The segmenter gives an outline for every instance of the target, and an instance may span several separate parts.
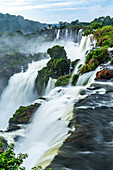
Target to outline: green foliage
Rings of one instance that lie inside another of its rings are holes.
[[[96,69],[97,67],[98,66],[102,63],[106,61],[107,59],[108,61],[108,52],[107,48],[102,47],[102,48],[94,50],[89,53],[88,54],[86,57],[85,64],[80,70],[80,74],[84,74],[83,73],[91,71]]]
[[[102,46],[102,47],[106,46],[113,47],[113,27],[111,26],[105,26],[100,29],[97,29],[94,34],[94,38],[97,40],[97,46]]]
[[[47,51],[51,58],[47,64],[47,67],[45,67],[41,70],[38,73],[38,75],[35,82],[36,82],[35,84],[39,95],[42,95],[43,91],[47,85],[47,83],[49,79],[49,77],[57,79],[61,76],[63,76],[69,74],[70,65],[70,61],[71,60],[67,59],[66,53],[64,49],[64,47],[58,46],[59,45],[52,47],[53,48],[47,50]]]
[[[0,155],[0,170],[22,170],[26,169],[24,167],[20,167],[20,166],[23,162],[23,159],[26,159],[28,157],[27,154],[23,154],[21,153],[16,156],[16,154],[14,152],[14,144],[10,144],[12,145],[9,145],[8,149],[7,149],[2,153]]]
[[[66,52],[64,49],[64,47],[56,45],[56,46],[53,47],[48,49],[47,52],[50,56],[52,60],[53,59],[57,59],[62,58],[67,59]]]
[[[74,74],[72,78],[72,80],[71,85],[75,86],[78,78],[79,76],[79,74]]]
[[[70,80],[71,74],[67,74],[69,75],[62,76],[58,78],[55,84],[55,87],[61,86],[65,86],[68,85]]]

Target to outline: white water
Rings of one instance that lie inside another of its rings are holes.
[[[37,95],[36,91],[34,91],[35,80],[38,72],[40,70],[45,66],[48,60],[49,59],[47,59],[36,62],[32,62],[34,63],[30,64],[28,70],[25,72],[18,73],[13,75],[10,79],[8,85],[4,91],[3,92],[0,99],[0,112],[2,119],[0,119],[0,129],[4,129],[7,127],[8,121],[10,118],[18,108],[21,105],[27,105],[31,103],[36,99]]]
[[[25,160],[25,167],[27,167],[27,170],[30,170],[39,160],[38,164],[40,164],[43,168],[49,164],[51,160],[57,153],[59,146],[61,146],[63,142],[67,137],[69,129],[67,126],[68,126],[70,114],[72,114],[73,110],[73,106],[75,101],[75,99],[79,93],[79,91],[84,88],[83,87],[77,88],[79,87],[71,87],[67,88],[55,88],[50,94],[49,92],[48,99],[50,101],[45,101],[37,111],[33,119],[31,126],[27,135],[26,139],[20,143],[20,149],[18,145],[17,144],[16,151],[21,152],[27,152],[29,156],[28,160]],[[52,150],[53,149],[54,150],[54,154],[45,158],[44,156],[40,161],[40,159],[48,150]]]
[[[56,36],[56,40],[58,40],[60,37],[60,30],[59,28]]]
[[[46,89],[47,101],[44,101],[41,106],[36,112],[31,125],[26,133],[26,138],[16,145],[16,152],[27,152],[29,156],[29,158],[25,161],[25,165],[27,168],[27,170],[30,170],[37,162],[38,161],[38,165],[42,165],[43,168],[46,167],[58,152],[58,148],[62,145],[63,141],[67,138],[68,134],[69,128],[67,127],[70,119],[72,118],[73,114],[73,106],[75,102],[75,99],[78,99],[80,90],[81,90],[85,87],[81,86],[73,87],[70,86],[66,88],[56,88],[51,91],[51,88],[53,88],[53,81],[51,87],[51,80],[50,80]],[[10,110],[14,110],[21,105],[25,105],[29,104],[30,100],[35,100],[36,97],[33,92],[34,87],[34,82],[36,77],[34,75],[34,79],[30,80],[32,78],[32,71],[31,72],[31,73],[19,73],[18,79],[17,83],[15,85],[14,83],[16,79],[12,78],[10,80],[12,83],[8,82],[10,83],[4,92],[5,93],[9,95],[2,95],[7,97],[1,97],[2,105],[2,109],[4,108],[7,113],[8,117],[6,123],[4,120],[3,127],[5,123],[6,125],[8,120],[14,112]],[[85,59],[85,54],[86,50],[90,47],[90,43],[89,38],[84,37],[86,38],[82,38],[81,44],[75,44],[69,41],[70,42],[59,41],[59,45],[64,45],[67,52],[69,58],[73,60],[80,58],[82,63]],[[9,99],[11,95],[14,96],[16,95],[10,103],[10,99]],[[52,46],[54,44],[52,43],[48,43]],[[16,74],[12,77],[16,77],[18,74]],[[33,84],[30,85],[29,83],[30,82],[32,82]],[[19,84],[24,84],[24,86],[19,86],[21,85]],[[25,93],[27,95],[24,100]],[[5,109],[5,108],[7,102],[7,109]],[[30,90],[28,87],[33,87]],[[23,82],[25,78],[25,83],[23,83]],[[26,85],[29,85],[29,86],[26,88]],[[10,93],[9,94],[10,89],[12,89]],[[13,108],[10,108],[10,104],[11,106]],[[45,48],[46,49],[48,45],[48,44]],[[33,69],[34,67],[30,69],[32,70]],[[13,88],[10,84],[12,85],[13,84]],[[20,89],[18,92],[18,88]],[[1,122],[0,125],[1,127]]]
[[[27,152],[29,156],[29,158],[25,161],[24,165],[29,170],[34,166],[37,165],[41,165],[44,169],[51,162],[54,157],[58,152],[58,148],[62,145],[64,140],[67,138],[69,129],[67,126],[68,126],[69,120],[71,120],[73,116],[73,106],[75,102],[76,101],[74,100],[79,98],[80,91],[86,87],[80,86],[73,87],[69,86],[66,88],[57,88],[53,89],[49,94],[50,89],[53,88],[50,84],[54,84],[50,78],[46,89],[47,99],[40,107],[35,114],[31,125],[28,130],[27,135],[27,137],[23,140],[22,140],[20,144],[16,146],[16,152]],[[87,43],[88,39],[84,39],[84,43],[82,44],[86,43],[86,50],[87,48]],[[77,49],[80,46],[76,46]],[[85,76],[84,79],[86,79]],[[84,56],[85,59],[85,54]],[[85,53],[85,49],[84,52]]]
[[[55,88],[55,85],[56,79],[53,79],[50,77],[45,91],[45,95],[48,95],[51,90]]]

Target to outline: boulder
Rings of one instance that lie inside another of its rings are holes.
[[[8,128],[10,131],[19,129],[20,128],[16,125],[19,124],[28,124],[30,121],[34,113],[38,108],[41,104],[40,103],[36,103],[28,106],[20,106],[18,110],[16,110],[16,111],[12,118],[10,118],[9,123],[9,127]]]
[[[96,74],[96,76],[95,80],[102,79],[108,80],[112,78],[113,78],[113,70],[109,70],[105,69],[100,71],[99,70]]]

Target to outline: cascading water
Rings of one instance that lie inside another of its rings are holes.
[[[49,94],[50,91],[55,88],[55,85],[56,79],[53,79],[50,77],[45,91],[45,95]]]
[[[29,158],[25,160],[25,165],[27,168],[29,170],[36,165],[40,165],[44,168],[47,166],[58,152],[59,147],[63,144],[64,140],[68,137],[68,133],[70,129],[68,127],[69,122],[73,115],[73,108],[75,101],[75,97],[78,101],[80,91],[85,88],[83,86],[71,87],[71,86],[64,88],[56,88],[51,91],[55,82],[53,80],[49,79],[48,85],[46,89],[46,99],[39,108],[36,112],[34,116],[31,124],[28,128],[25,139],[20,139],[15,148],[16,152],[28,152]],[[37,74],[37,70],[41,69],[47,63],[47,59],[44,64],[42,60],[43,66],[39,67],[36,63],[33,63],[37,65],[36,69],[35,69],[30,72],[15,74],[10,80],[8,86],[2,95],[1,100],[1,105],[3,110],[3,105],[7,103],[7,106],[11,105],[12,108],[8,108],[9,112],[7,112],[8,117],[3,119],[5,120],[1,127],[2,128],[6,127],[7,122],[17,108],[21,105],[26,105],[35,100],[35,96],[33,92],[35,79]],[[80,45],[68,42],[59,42],[59,45],[64,45],[67,52],[68,57],[74,60],[80,58],[82,63],[84,63],[85,57],[85,53],[89,48],[91,44],[90,37],[83,37]],[[8,96],[14,94],[13,98],[10,103]],[[57,39],[59,39],[60,30],[58,30]],[[28,94],[28,97],[24,98],[24,94]],[[17,82],[15,85],[16,76],[18,76]],[[12,88],[10,94],[7,91]],[[27,84],[30,89],[26,87]],[[4,114],[6,110],[4,112],[0,112]],[[29,84],[32,82],[34,84]],[[32,80],[30,79],[32,76]],[[11,86],[13,83],[13,87]],[[5,94],[9,94],[9,95],[5,95]]]
[[[36,76],[37,76],[37,72],[43,68],[46,64],[48,61],[48,59],[47,59],[39,61],[35,62],[34,62],[31,64],[29,64],[29,67],[27,71],[25,72],[18,73],[13,75],[10,79],[8,85],[4,91],[3,92],[0,99],[0,110],[2,119],[0,119],[0,129],[3,129],[7,127],[7,125],[9,118],[13,115],[16,110],[21,105],[27,105],[31,103],[35,100],[37,96],[36,92],[34,88]]]
[[[59,28],[56,36],[56,40],[58,40],[60,37],[60,30]]]
[[[28,170],[32,167],[36,165],[41,165],[43,169],[47,166],[58,152],[58,148],[62,145],[64,141],[68,136],[69,127],[68,129],[69,120],[71,120],[73,116],[73,106],[75,102],[75,98],[79,98],[80,91],[84,89],[84,87],[82,86],[78,87],[73,87],[69,86],[66,88],[57,88],[53,89],[49,94],[50,89],[53,88],[53,84],[51,87],[51,83],[54,84],[52,79],[50,77],[46,91],[46,95],[47,101],[44,101],[43,103],[37,111],[32,121],[32,123],[28,130],[27,135],[27,137],[23,140],[19,142],[16,147],[16,152],[27,152],[29,156],[28,160],[25,161],[25,166]]]
[[[77,96],[78,95],[80,90],[84,88],[83,87],[77,88],[79,87],[71,87],[67,88],[55,88],[47,97],[47,101],[45,101],[41,107],[36,112],[32,122],[31,126],[28,131],[29,132],[26,139],[19,144],[20,146],[20,150],[18,145],[17,144],[16,151],[21,152],[27,152],[29,156],[28,160],[25,161],[25,166],[30,170],[31,166],[32,168],[39,160],[38,164],[42,166],[44,168],[47,166],[57,153],[58,152],[58,148],[62,145],[65,139],[67,138],[69,129],[68,127],[69,119],[73,111],[73,107],[74,101]],[[51,153],[46,154],[45,158],[43,155],[48,151]],[[43,156],[41,160],[39,159]],[[53,154],[52,150],[53,151],[55,152]]]

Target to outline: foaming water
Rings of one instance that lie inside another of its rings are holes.
[[[73,107],[75,98],[79,95],[79,91],[83,88],[81,86],[80,88],[74,87],[69,87],[67,88],[55,88],[55,89],[51,91],[47,97],[48,100],[43,103],[37,111],[32,121],[31,127],[30,127],[25,140],[20,142],[20,146],[16,145],[16,151],[19,152],[27,152],[29,156],[28,160],[25,160],[25,166],[30,170],[30,168],[34,166],[38,161],[38,165],[40,165],[44,168],[46,167],[58,152],[58,148],[62,145],[65,139],[67,138],[69,129],[68,126],[69,121],[70,117],[70,113],[73,113]],[[54,149],[54,155],[52,151],[52,155],[48,154],[46,156],[42,156],[48,151],[50,154],[50,150],[53,151]]]
[[[2,119],[0,119],[0,129],[3,129],[7,127],[8,121],[10,118],[14,113],[17,108],[21,105],[27,105],[31,103],[36,99],[37,95],[37,94],[34,88],[35,84],[35,80],[38,72],[40,70],[45,66],[48,61],[48,59],[44,59],[46,60],[43,60],[31,63],[29,66],[28,70],[25,72],[18,73],[13,75],[10,79],[8,85],[4,91],[3,92],[0,99],[0,112]]]

